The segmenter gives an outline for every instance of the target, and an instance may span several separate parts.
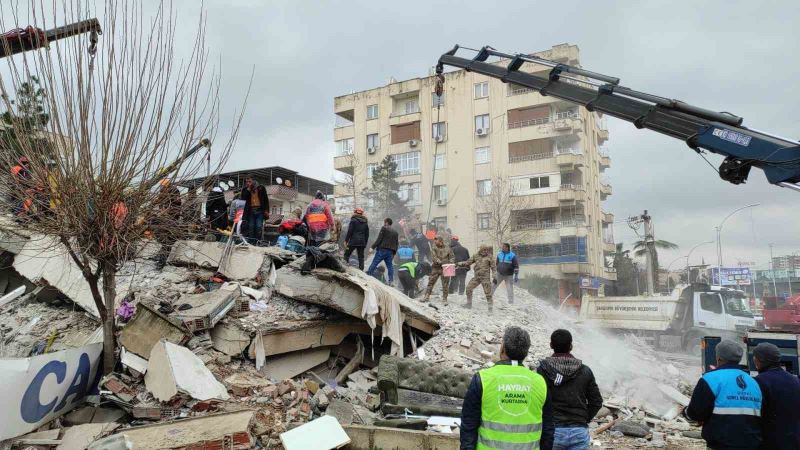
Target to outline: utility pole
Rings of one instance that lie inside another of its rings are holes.
[[[769,244],[770,252],[770,260],[771,276],[773,283],[774,293],[775,297],[779,297],[776,285],[776,276],[774,264],[773,253],[773,245],[775,245],[771,243]]]
[[[654,253],[654,234],[653,230],[652,219],[647,210],[644,210],[643,214],[639,216],[628,217],[628,225],[638,234],[638,226],[644,223],[644,237],[646,264],[646,271],[647,279],[646,281],[647,295],[653,295],[655,291],[654,270],[654,263],[653,259]]]

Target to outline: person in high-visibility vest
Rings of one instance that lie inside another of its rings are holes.
[[[526,330],[513,326],[506,329],[500,351],[500,361],[490,368],[481,370],[473,376],[462,406],[460,440],[462,450],[500,450],[534,449],[551,450],[553,445],[554,427],[550,398],[545,378],[521,364],[529,353],[530,337]]]

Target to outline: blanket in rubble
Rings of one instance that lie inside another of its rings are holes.
[[[312,246],[306,247],[306,256],[305,261],[301,269],[301,274],[308,274],[312,270],[316,268],[327,268],[341,273],[345,272],[345,268],[335,253],[327,250]]]

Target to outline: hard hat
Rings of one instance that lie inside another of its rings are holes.
[[[459,239],[460,238],[456,235],[454,235],[451,237],[451,241],[452,240],[458,241]]]
[[[163,187],[168,187],[170,184],[170,180],[166,178],[165,178],[160,181],[160,185]]]

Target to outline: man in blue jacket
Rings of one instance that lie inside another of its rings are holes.
[[[755,366],[759,373],[755,379],[759,386],[763,395],[762,410],[762,433],[763,441],[760,449],[767,450],[800,450],[800,379],[782,368],[780,364],[781,353],[778,347],[770,343],[759,343],[753,351]]]
[[[499,287],[501,283],[506,282],[507,297],[509,304],[514,302],[513,284],[519,281],[518,275],[519,269],[519,264],[516,254],[512,252],[509,243],[504,243],[502,246],[502,251],[498,253],[496,263],[497,269],[497,276],[495,279],[496,283],[494,287],[493,292]]]
[[[702,436],[709,448],[719,450],[725,449],[758,450],[762,443],[761,428],[762,394],[758,383],[739,366],[743,353],[742,346],[731,340],[723,340],[716,346],[716,368],[704,374],[698,382],[694,390],[688,407],[684,410],[684,414],[688,419],[702,424]]]

